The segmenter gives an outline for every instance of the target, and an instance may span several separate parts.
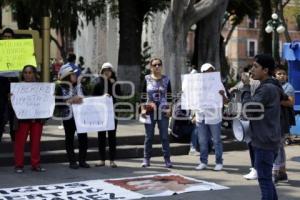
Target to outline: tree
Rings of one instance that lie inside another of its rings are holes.
[[[208,16],[213,12],[218,20],[215,21],[212,16],[212,15],[206,19],[211,20],[212,24],[205,24],[204,20],[202,25],[205,25],[200,27],[205,33],[204,35],[207,39],[212,40],[220,36],[219,30],[220,31],[219,27],[220,23],[215,22],[219,20],[219,16],[223,15],[226,7],[227,7],[228,0],[203,0],[199,1],[195,0],[172,0],[170,10],[166,20],[163,32],[164,50],[164,65],[166,69],[166,73],[171,77],[171,83],[173,87],[173,90],[177,92],[180,91],[181,82],[179,81],[181,74],[187,71],[185,66],[186,62],[186,40],[187,34],[191,26],[201,20]],[[218,44],[214,45],[214,44],[203,43],[201,47],[203,51],[215,52],[215,51],[219,52]],[[209,28],[204,26],[212,26],[213,32],[207,32]],[[214,55],[211,54],[211,59],[219,59],[215,58],[216,54]],[[215,40],[219,42],[219,39]]]
[[[76,39],[78,27],[80,24],[79,19],[79,15],[84,15],[87,21],[87,22],[94,21],[96,17],[101,16],[105,7],[105,1],[74,0],[63,0],[65,1],[57,0],[46,1],[40,0],[7,0],[7,2],[12,8],[16,14],[18,27],[20,29],[28,29],[30,28],[41,31],[41,20],[43,16],[47,15],[51,17],[51,28],[55,29],[57,33],[61,35],[61,41],[57,41],[59,40],[53,36],[51,36],[51,40],[55,43],[60,51],[63,58],[66,58],[67,52],[68,52],[69,42]]]
[[[153,13],[167,9],[168,4],[168,0],[118,0],[119,15],[120,31],[120,44],[119,48],[118,69],[118,76],[120,80],[131,81],[135,86],[135,91],[137,94],[140,90],[140,84],[141,64],[142,60],[141,51],[141,47],[143,24]],[[125,93],[130,92],[128,88],[122,88]]]

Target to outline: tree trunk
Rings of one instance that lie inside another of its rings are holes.
[[[199,35],[199,39],[198,43],[199,47],[198,58],[198,62],[199,66],[200,66],[205,63],[211,63],[214,67],[215,65],[216,70],[220,71],[221,67],[220,54],[220,39],[222,22],[227,5],[228,1],[226,1],[218,6],[213,13],[212,13],[208,15],[199,22],[198,23],[200,30],[198,33]]]
[[[119,80],[127,81],[131,81],[135,86],[134,91],[137,94],[140,90],[141,59],[141,39],[143,24],[143,20],[144,14],[140,12],[139,4],[140,4],[139,0],[119,0],[119,12],[120,34],[119,59],[118,60],[118,74]],[[122,92],[126,94],[126,93],[130,93],[132,88],[122,87]]]
[[[272,11],[272,9],[271,0],[260,0],[260,9],[261,7],[260,14],[260,19],[259,21],[261,22],[260,27],[259,39],[258,52],[261,53],[267,53],[272,54],[272,34],[269,34],[265,32],[265,28],[267,24],[267,21],[271,19]]]
[[[170,77],[172,89],[175,93],[181,91],[181,84],[180,79],[182,74],[187,72],[186,63],[186,57],[187,53],[186,46],[186,40],[188,28],[184,27],[184,23],[176,23],[181,25],[174,30],[173,23],[174,25],[173,16],[169,15],[166,20],[163,32],[164,54],[164,65],[163,63],[165,73]]]

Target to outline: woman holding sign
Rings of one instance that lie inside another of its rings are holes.
[[[16,132],[15,139],[14,147],[15,165],[15,173],[24,173],[24,148],[28,135],[30,134],[31,161],[32,171],[41,172],[45,172],[46,170],[40,166],[40,143],[44,120],[40,119],[28,119],[24,120],[18,120],[18,128]],[[37,71],[35,67],[30,65],[28,65],[23,68],[21,77],[21,81],[26,82],[37,82],[38,80]]]
[[[155,125],[157,122],[159,130],[159,134],[162,142],[162,149],[166,168],[171,168],[172,164],[170,158],[169,136],[168,134],[169,118],[171,115],[171,108],[170,104],[172,103],[171,86],[170,81],[168,77],[162,74],[162,60],[158,58],[153,58],[150,62],[151,75],[146,75],[143,89],[142,94],[141,100],[143,104],[141,108],[141,117],[151,119],[145,122],[145,128],[146,132],[144,146],[144,158],[143,162],[141,166],[146,167],[150,166],[150,161],[152,150],[152,144],[154,135]]]
[[[101,68],[100,72],[100,76],[98,81],[94,88],[93,95],[93,96],[97,96],[106,95],[110,96],[113,98],[113,102],[115,105],[117,96],[120,96],[120,89],[118,84],[116,84],[117,79],[111,63],[104,63]],[[95,165],[99,167],[101,166],[105,166],[106,154],[105,150],[106,146],[106,132],[108,135],[109,152],[110,162],[110,167],[115,168],[117,167],[116,163],[114,162],[115,158],[116,150],[116,138],[117,120],[115,120],[115,128],[114,130],[98,132],[98,143],[100,162]]]
[[[74,150],[74,137],[76,130],[76,126],[74,118],[71,111],[71,104],[78,104],[82,103],[82,99],[84,95],[81,85],[77,83],[77,77],[75,73],[76,71],[69,65],[65,65],[60,69],[59,79],[60,81],[56,88],[56,96],[60,98],[64,105],[60,106],[61,107],[60,112],[63,119],[63,124],[65,132],[65,142],[68,160],[69,160],[69,168],[74,169],[78,169],[79,167],[86,168],[91,167],[86,162],[86,157],[87,153],[88,143],[87,133],[83,133],[77,134],[79,145],[79,165],[78,165]]]

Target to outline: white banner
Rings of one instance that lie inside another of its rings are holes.
[[[181,76],[182,82],[182,88],[181,105],[182,109],[189,110],[199,110],[207,108],[221,108],[223,105],[223,99],[219,92],[221,90],[225,90],[223,85],[221,81],[220,72],[211,72],[209,73],[186,74]]]
[[[36,119],[51,118],[53,114],[55,106],[55,83],[11,83],[11,95],[12,93],[11,99],[12,105],[18,119]]]
[[[75,120],[77,133],[82,133],[113,130],[115,129],[114,110],[112,97],[104,96],[100,96],[102,97],[94,97],[84,98],[82,104],[73,104],[72,107],[74,118]]]
[[[154,175],[135,177],[117,179],[101,180],[95,180],[78,182],[58,184],[31,186],[12,188],[6,188],[0,189],[0,200],[14,199],[31,200],[66,200],[64,199],[73,200],[83,199],[86,200],[111,199],[130,200],[150,197],[169,196],[188,192],[203,191],[229,189],[230,188],[213,183],[199,180],[179,175],[180,174],[157,174],[159,175]]]

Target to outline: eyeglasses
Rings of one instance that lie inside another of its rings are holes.
[[[155,66],[161,67],[163,65],[160,63],[156,63],[158,64],[152,64],[153,67],[157,67]]]

